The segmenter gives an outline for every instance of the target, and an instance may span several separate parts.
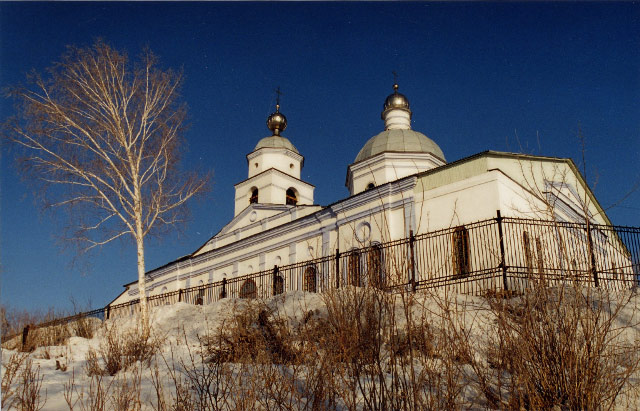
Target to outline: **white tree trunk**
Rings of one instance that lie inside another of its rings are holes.
[[[138,279],[138,286],[140,302],[141,321],[143,329],[144,336],[149,336],[149,320],[147,303],[146,292],[145,269],[144,246],[144,238],[142,235],[142,226],[141,222],[136,224],[138,233],[136,233],[137,255]]]

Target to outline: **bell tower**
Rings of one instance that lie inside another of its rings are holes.
[[[287,128],[287,120],[284,114],[280,112],[279,93],[278,88],[278,101],[276,105],[276,111],[269,116],[266,123],[272,135],[261,139],[257,144],[252,152],[246,155],[248,166],[248,178],[235,185],[235,216],[253,204],[266,205],[285,205],[289,206],[312,205],[314,186],[301,180],[301,170],[304,165],[304,158],[287,138],[280,135]]]

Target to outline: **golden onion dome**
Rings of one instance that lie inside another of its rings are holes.
[[[276,104],[276,111],[269,116],[267,120],[267,126],[273,133],[273,135],[279,136],[281,132],[285,130],[287,126],[287,119],[283,114],[279,112],[279,104]]]
[[[391,110],[395,109],[399,109],[408,112],[410,115],[411,113],[409,102],[407,98],[402,94],[398,92],[398,84],[393,85],[394,92],[387,97],[384,104],[383,109],[381,116],[384,120],[386,114]]]

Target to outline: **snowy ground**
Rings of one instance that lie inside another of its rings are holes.
[[[184,303],[154,308],[152,314],[153,333],[161,343],[160,351],[153,363],[158,365],[167,399],[175,395],[175,387],[169,377],[169,366],[180,372],[183,364],[202,365],[201,357],[196,356],[196,362],[190,362],[190,355],[199,352],[201,346],[199,339],[229,322],[235,314],[248,304],[264,304],[269,309],[288,321],[290,327],[297,327],[309,314],[321,318],[327,316],[327,307],[321,295],[297,291],[262,302],[251,302],[247,300],[225,299],[210,305],[197,306]],[[44,403],[43,410],[60,410],[69,409],[65,393],[65,386],[73,385],[71,400],[77,409],[89,409],[89,392],[95,389],[85,370],[87,354],[91,349],[99,350],[104,340],[105,328],[103,324],[91,340],[72,336],[64,346],[40,347],[29,355],[42,380],[40,391],[41,399]],[[418,294],[412,308],[413,318],[440,316],[444,308],[442,302],[448,299],[454,303],[447,307],[463,313],[459,318],[469,326],[473,333],[472,337],[481,339],[485,337],[484,325],[489,324],[493,319],[483,298],[467,296],[451,296]],[[114,376],[103,376],[102,383],[104,387],[111,387],[112,391],[137,375],[135,370],[140,370],[140,401],[145,409],[157,408],[156,390],[152,383],[153,367],[136,365],[125,372],[121,372]],[[639,314],[640,298],[636,293],[618,317],[618,326],[624,328],[624,339],[635,343],[640,341]],[[121,330],[131,330],[137,328],[136,317],[106,321],[107,326],[116,326]],[[6,374],[6,367],[12,356],[19,355],[15,350],[2,349],[2,375]],[[403,305],[399,301],[396,310],[398,322],[404,321]],[[482,408],[487,405],[480,402],[466,404],[472,408]],[[112,409],[114,405],[107,405],[106,409]],[[473,398],[473,393],[464,395]]]

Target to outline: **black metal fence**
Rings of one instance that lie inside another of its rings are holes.
[[[147,297],[149,307],[185,302],[192,304],[209,304],[224,298],[266,298],[293,290],[316,292],[347,286],[372,286],[391,291],[424,289],[445,287],[454,292],[469,294],[480,294],[489,290],[523,290],[535,283],[550,285],[574,282],[615,290],[627,289],[638,285],[640,274],[640,227],[628,227],[501,217],[498,211],[496,218],[417,235],[411,234],[406,238],[342,252],[338,250],[332,255],[282,266],[212,283]],[[42,324],[37,327],[67,323],[84,316],[101,314],[107,319],[135,314],[140,308],[138,299]]]

